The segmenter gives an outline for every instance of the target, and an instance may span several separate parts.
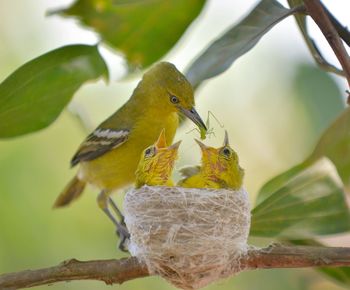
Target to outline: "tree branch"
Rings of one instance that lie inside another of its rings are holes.
[[[334,52],[340,63],[342,67],[350,88],[350,59],[347,53],[343,43],[337,31],[334,27],[328,15],[323,6],[319,0],[303,0],[308,13],[313,19],[320,29]],[[348,99],[348,103],[350,103],[350,96]]]
[[[35,270],[27,270],[15,273],[6,274],[0,275],[0,289],[4,290],[15,289],[28,288],[41,285],[45,285],[63,281],[82,280],[98,280],[103,281],[107,284],[122,283],[137,278],[148,276],[148,271],[146,266],[139,263],[135,257],[134,257],[117,260],[113,259],[109,260],[99,260],[82,262],[75,259],[65,261],[57,266]]]
[[[78,280],[96,280],[103,281],[107,284],[119,283],[120,284],[126,281],[150,275],[145,264],[141,263],[134,257],[117,260],[99,260],[82,262],[74,259],[66,261],[57,266],[35,270],[28,270],[20,272],[0,275],[0,289],[19,289],[65,281]],[[295,246],[289,246],[273,245],[267,248],[259,249],[253,248],[249,250],[247,255],[241,260],[241,265],[245,270],[280,268],[292,268],[313,267],[326,266],[330,267],[345,266],[350,266],[350,248]]]
[[[340,247],[325,247],[303,246],[284,246],[277,244],[261,249],[250,250],[246,258],[242,262],[246,269],[260,269],[283,268],[293,268],[316,267],[324,266],[331,267],[350,266],[350,248]]]
[[[339,22],[337,18],[335,18],[333,14],[321,3],[324,9],[333,25],[336,30],[345,43],[350,47],[350,33],[348,29]]]

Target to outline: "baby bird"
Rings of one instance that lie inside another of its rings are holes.
[[[168,147],[166,140],[165,130],[163,129],[160,134],[158,140],[152,145],[146,148],[141,155],[140,161],[137,168],[136,173],[135,187],[138,188],[142,187],[143,185],[156,186],[174,186],[174,183],[171,177],[175,161],[177,158],[178,149],[180,145],[181,141],[179,141]]]
[[[228,134],[225,130],[225,137],[223,146],[217,149],[212,147],[207,146],[200,141],[196,140],[200,147],[202,152],[201,166],[183,168],[180,172],[185,178],[179,181],[178,186],[190,188],[223,188],[237,190],[242,186],[244,174],[244,170],[240,167],[237,153],[229,146]]]

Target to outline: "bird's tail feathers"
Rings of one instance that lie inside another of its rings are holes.
[[[72,201],[80,197],[86,185],[86,183],[78,178],[76,175],[67,185],[65,188],[57,198],[53,206],[53,208],[57,208],[62,207],[69,205]]]

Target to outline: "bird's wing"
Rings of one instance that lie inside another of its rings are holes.
[[[180,169],[179,171],[182,176],[182,177],[187,178],[192,176],[198,174],[200,170],[200,166],[191,166],[189,167],[185,167]]]
[[[81,145],[76,153],[73,157],[71,161],[71,166],[75,166],[77,164],[82,161],[87,161],[92,160],[121,145],[126,142],[130,134],[130,130],[126,129],[120,129],[116,130],[110,129],[98,128],[90,134]]]

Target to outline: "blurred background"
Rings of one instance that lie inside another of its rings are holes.
[[[76,95],[69,107],[53,125],[39,132],[21,137],[0,141],[0,273],[50,266],[72,257],[83,260],[125,257],[117,248],[117,242],[113,226],[96,206],[96,190],[88,189],[80,200],[69,208],[55,211],[51,208],[53,201],[76,171],[69,168],[69,161],[87,132],[73,112],[78,112],[91,130],[127,100],[140,78],[140,73],[125,77],[125,63],[121,55],[113,54],[106,46],[101,49],[112,72],[109,85],[101,81],[83,86]],[[210,110],[228,131],[232,145],[239,154],[242,166],[246,171],[245,185],[253,202],[260,187],[268,180],[277,174],[304,160],[310,153],[321,133],[345,106],[344,93],[346,88],[344,80],[320,71],[315,65],[291,16],[273,28],[252,51],[242,57],[225,73],[207,82],[196,91],[197,108],[204,120]],[[73,2],[69,0],[14,0],[10,1],[0,0],[0,82],[25,62],[48,51],[66,44],[77,43],[95,44],[99,39],[93,32],[83,28],[74,19],[55,16],[45,16],[48,11],[68,6]],[[220,32],[240,19],[255,5],[256,1],[209,0],[202,13],[173,49],[164,58],[183,70]],[[271,270],[247,272],[206,288],[211,290],[218,289],[270,289],[343,289],[311,270],[298,269],[294,270]],[[192,138],[199,136],[191,123],[186,123],[178,132],[176,139],[183,141],[177,166],[199,163],[199,151]],[[151,277],[132,281],[116,287],[120,289],[175,289],[160,278]],[[344,0],[322,1],[346,27],[350,25],[348,14],[350,3]],[[34,289],[105,289],[109,287],[102,283],[85,281],[52,285]],[[224,130],[214,118],[210,118],[210,126],[215,134],[210,135],[207,144],[217,146],[222,144]],[[330,50],[315,26],[311,25],[312,34],[328,60],[338,65]],[[331,238],[334,245],[350,246],[348,239]],[[114,196],[117,202],[122,203],[122,193]]]

